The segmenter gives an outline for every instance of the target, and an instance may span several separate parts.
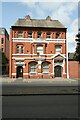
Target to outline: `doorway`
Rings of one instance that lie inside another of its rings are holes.
[[[54,69],[55,75],[55,77],[62,77],[62,67],[58,65],[57,66],[56,65]]]
[[[17,77],[16,75],[17,79],[19,77],[23,77],[23,67],[22,66],[18,66],[17,69]]]

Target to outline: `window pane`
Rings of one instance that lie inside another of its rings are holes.
[[[56,54],[57,53],[61,53],[62,49],[61,51],[61,46],[56,46],[55,49]]]
[[[28,38],[32,38],[32,33],[30,31],[28,34]]]
[[[39,55],[43,54],[43,46],[37,46],[37,53],[41,54]]]
[[[24,53],[24,48],[25,47],[21,46],[21,53]]]
[[[19,53],[19,46],[16,46],[16,53]]]
[[[56,39],[60,38],[60,33],[56,33]]]
[[[49,33],[47,33],[47,38],[50,38],[51,36],[51,34]]]
[[[30,72],[36,72],[37,71],[36,68],[37,63],[33,62],[31,63],[30,64]]]
[[[19,32],[18,34],[18,38],[21,38],[22,36],[22,32]]]
[[[49,64],[50,63],[46,62],[44,64],[43,62],[42,69],[43,73],[49,73]]]
[[[41,33],[38,33],[37,37],[40,38],[41,37]]]

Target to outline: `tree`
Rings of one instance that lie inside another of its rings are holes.
[[[76,39],[75,40],[77,43],[76,50],[74,56],[74,58],[77,62],[78,60],[80,65],[80,28],[79,31],[77,35],[76,34]]]

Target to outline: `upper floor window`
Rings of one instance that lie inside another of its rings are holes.
[[[25,47],[21,46],[21,53],[24,53],[24,48]]]
[[[16,53],[19,53],[20,54],[24,53],[24,46],[22,45],[17,45],[16,48]]]
[[[56,33],[56,39],[60,39],[60,33],[58,33],[60,32]]]
[[[4,38],[1,38],[1,44],[4,44]]]
[[[55,53],[57,54],[62,52],[62,46],[60,45],[56,45],[55,48]]]
[[[40,32],[38,33],[37,34],[37,38],[41,38],[42,36],[41,37],[42,33]]]
[[[4,48],[1,48],[1,51],[4,52]]]
[[[51,38],[51,33],[47,33],[46,38]]]
[[[19,46],[17,44],[16,49],[16,53],[19,53]]]
[[[28,32],[28,38],[32,38],[32,32]]]
[[[21,38],[22,36],[22,32],[18,32],[18,38]]]
[[[43,55],[43,46],[42,45],[38,45],[37,48],[37,54],[41,55],[42,53]]]
[[[44,62],[42,65],[42,72],[45,73],[49,73],[49,70],[50,66],[49,62]]]

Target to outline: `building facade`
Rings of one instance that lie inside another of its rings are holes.
[[[67,72],[67,54],[66,47],[67,49],[66,42],[66,28],[57,20],[52,20],[50,16],[49,16],[45,19],[39,19],[41,20],[35,19],[31,19],[29,15],[22,19],[18,19],[12,27],[11,25],[10,34],[10,62],[9,77],[12,78],[16,78],[20,77],[25,78],[47,78],[62,77],[66,78],[68,73]]]
[[[0,75],[7,74],[9,73],[9,35],[6,29],[2,27],[0,29]]]
[[[8,60],[9,60],[9,35],[6,29],[4,28],[0,28],[0,49],[5,55]]]
[[[68,53],[68,67],[69,71],[68,69],[69,73],[69,78],[73,79],[77,78],[75,79],[80,79],[80,66],[79,62],[74,59],[74,53]]]

